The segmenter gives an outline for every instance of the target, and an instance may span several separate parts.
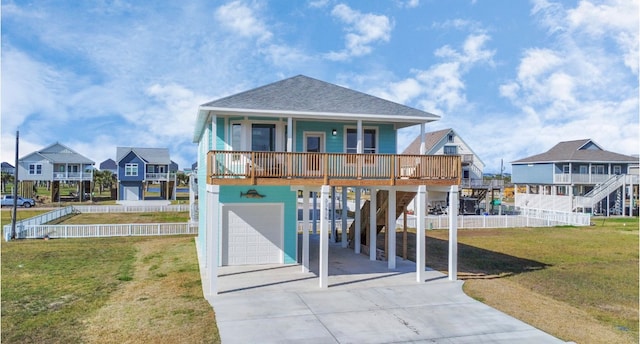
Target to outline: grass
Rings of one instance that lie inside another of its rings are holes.
[[[563,339],[583,343],[612,342],[637,342],[638,334],[639,277],[638,252],[638,218],[595,219],[595,226],[585,227],[523,228],[458,230],[458,269],[460,278],[466,280],[464,290],[471,296]],[[427,265],[443,272],[447,272],[448,230],[434,230],[427,233]],[[409,253],[414,251],[415,235],[409,235]],[[402,245],[402,236],[399,232],[397,242]]]
[[[2,324],[1,339],[3,343],[128,342],[132,343],[169,342],[210,343],[219,341],[213,310],[203,297],[193,238],[194,237],[128,238],[37,240],[16,241],[2,244]]]
[[[133,223],[175,223],[188,222],[189,218],[189,212],[153,212],[151,213],[91,213],[70,215],[57,221],[57,224],[110,224]]]

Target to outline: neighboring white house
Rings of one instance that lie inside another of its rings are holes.
[[[484,201],[487,196],[491,197],[490,191],[494,190],[500,193],[500,188],[483,181],[483,172],[485,165],[481,159],[455,130],[451,128],[425,133],[423,140],[418,135],[414,141],[407,146],[403,152],[405,154],[448,155],[455,155],[460,156],[461,160],[462,176],[460,187],[460,213],[463,214],[484,212],[484,209],[480,209],[480,203]],[[434,192],[429,194],[428,212],[437,214],[447,206],[448,196],[446,192]],[[424,143],[424,152],[419,151],[422,140]],[[413,202],[406,207],[411,210],[414,210]]]

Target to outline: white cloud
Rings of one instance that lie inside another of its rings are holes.
[[[218,8],[215,13],[216,19],[224,26],[234,33],[244,37],[253,38],[257,38],[261,41],[267,41],[272,38],[272,34],[268,29],[266,24],[261,19],[257,17],[252,8],[239,1],[234,1]]]
[[[547,47],[532,47],[525,50],[519,64],[516,77],[503,83],[499,88],[500,95],[510,100],[520,111],[511,122],[513,128],[504,140],[517,143],[510,150],[515,159],[527,156],[515,156],[518,152],[530,154],[542,153],[559,141],[586,138],[592,138],[610,150],[626,154],[638,153],[638,112],[639,108],[638,95],[637,72],[638,29],[637,2],[611,0],[595,3],[591,1],[580,1],[575,8],[566,9],[558,3],[541,0],[535,2],[532,12],[539,24],[550,33]]]
[[[371,53],[373,44],[377,42],[386,42],[390,40],[392,30],[394,25],[390,19],[384,15],[364,14],[344,4],[337,4],[330,13],[347,25],[345,28],[346,33],[345,38],[345,49],[338,52],[330,52],[324,56],[331,60],[345,60],[354,57],[362,56]]]

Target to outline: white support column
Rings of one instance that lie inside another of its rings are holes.
[[[313,203],[312,212],[311,219],[312,217],[312,223],[313,235],[317,234],[317,207],[317,195],[316,191],[311,193]]]
[[[623,175],[622,192],[622,215],[623,217],[626,216],[626,180],[624,176]]]
[[[302,248],[302,272],[305,273],[309,272],[309,210],[309,193],[308,189],[304,188],[302,189],[303,197],[303,225]]]
[[[425,133],[425,123],[421,123],[420,126],[420,136],[421,140],[420,147],[420,154],[423,155],[426,153]]]
[[[425,223],[426,201],[426,186],[420,185],[418,188],[415,200],[416,218],[416,269],[416,280],[419,284],[425,281],[426,242],[425,235]]]
[[[373,186],[370,191],[370,217],[369,224],[370,222],[369,231],[369,236],[370,240],[369,249],[369,258],[372,262],[376,260],[377,250],[377,189]]]
[[[342,205],[341,218],[342,222],[341,237],[341,244],[342,248],[347,248],[348,244],[347,223],[348,205],[347,188],[343,186],[342,189]]]
[[[207,210],[206,221],[206,229],[207,233],[206,238],[206,266],[207,271],[206,276],[208,280],[208,289],[207,287],[205,298],[217,295],[217,270],[219,264],[218,255],[220,251],[218,242],[220,226],[220,209],[219,196],[220,194],[218,185],[206,185],[206,206]]]
[[[362,120],[358,120],[357,123],[357,154],[363,154],[364,145],[363,144],[363,135]]]
[[[336,198],[335,186],[332,186],[331,189],[331,242],[336,244],[337,240],[337,236],[336,221],[335,216],[336,202]]]
[[[388,219],[387,223],[388,237],[388,269],[396,269],[396,190],[393,188],[389,190],[388,203]]]
[[[320,236],[319,265],[319,288],[328,288],[328,240],[329,240],[328,235],[327,207],[327,202],[329,195],[330,186],[326,185],[321,186],[320,209]]]
[[[356,186],[355,191],[355,217],[354,222],[355,220],[354,243],[354,252],[359,255],[361,251],[361,194],[361,188]]]
[[[288,117],[287,120],[287,136],[286,151],[289,152],[293,152],[293,130],[292,117]]]
[[[449,215],[449,263],[448,267],[449,271],[449,280],[453,281],[457,280],[457,232],[458,198],[458,185],[452,185],[450,189],[449,200],[449,207],[448,211]]]

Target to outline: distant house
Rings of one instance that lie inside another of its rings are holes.
[[[52,182],[51,192],[52,200],[59,199],[59,183],[76,183],[79,187],[78,191],[83,190],[78,197],[82,200],[85,196],[91,192],[91,183],[93,180],[93,171],[95,162],[60,143],[57,142],[40,150],[29,154],[19,159],[19,181],[48,181]]]
[[[117,147],[117,169],[118,191],[118,200],[135,201],[145,199],[145,187],[149,184],[158,184],[153,187],[158,189],[160,199],[175,199],[176,177],[176,173],[171,171],[171,161],[168,148],[147,148],[125,147]]]
[[[2,162],[1,165],[1,172],[4,173],[8,173],[12,175],[15,173],[15,167],[12,165],[6,162]]]
[[[100,171],[109,171],[113,173],[113,175],[117,175],[117,165],[115,161],[113,159],[109,158],[100,163],[99,168]]]
[[[546,152],[521,159],[512,162],[512,182],[516,185],[525,186],[526,193],[515,193],[515,205],[521,207],[572,212],[587,212],[606,215],[627,215],[631,213],[629,209],[637,209],[638,189],[638,158],[608,151],[590,139],[559,142]]]
[[[484,212],[484,208],[481,209],[481,202],[485,201],[486,196],[492,196],[491,191],[497,191],[494,196],[498,196],[500,189],[499,185],[495,185],[484,182],[483,177],[484,163],[479,157],[454,129],[448,128],[446,129],[425,133],[422,141],[419,134],[404,150],[403,154],[448,155],[455,155],[460,156],[462,172],[460,199],[460,213],[465,214],[473,214]],[[448,197],[446,192],[431,192],[429,195],[429,212],[437,214],[446,207]],[[424,151],[421,152],[421,142],[424,142]],[[413,202],[408,207],[408,209],[413,209]]]

